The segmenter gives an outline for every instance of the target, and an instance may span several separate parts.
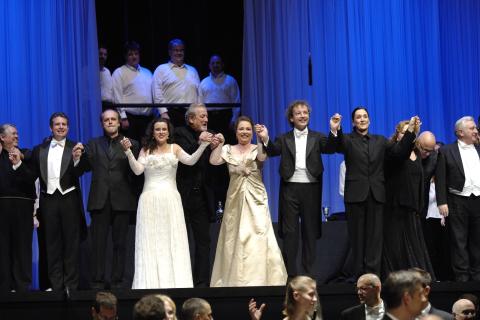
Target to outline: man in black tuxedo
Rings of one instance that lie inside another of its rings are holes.
[[[24,292],[29,290],[32,278],[32,241],[34,202],[36,197],[34,181],[25,177],[18,177],[12,166],[11,158],[28,158],[30,151],[26,149],[18,149],[18,130],[13,124],[2,124],[0,128],[0,215],[1,219],[0,228],[0,294],[13,290],[17,292]]]
[[[189,227],[188,231],[192,230],[195,246],[195,250],[193,272],[193,279],[195,287],[205,287],[209,286],[210,271],[210,216],[212,216],[214,211],[214,193],[212,187],[209,183],[212,179],[207,179],[207,170],[210,165],[209,162],[210,150],[207,149],[195,165],[189,166],[179,163],[177,173],[177,187],[181,196],[186,222]],[[209,137],[213,137],[212,133],[207,132],[208,118],[207,110],[204,104],[191,104],[185,113],[186,126],[176,128],[174,132],[174,142],[178,144],[187,154],[192,154],[196,151],[200,144],[200,140],[205,140]],[[213,141],[210,147],[214,148],[218,145],[218,141]]]
[[[369,133],[370,118],[366,107],[356,107],[352,113],[353,132],[349,134],[341,135],[338,152],[343,153],[345,158],[346,170],[344,196],[345,207],[352,255],[354,276],[357,277],[365,273],[371,273],[380,274],[383,239],[383,206],[385,202],[384,169],[384,163],[385,153],[388,141],[384,136]]]
[[[293,130],[279,136],[273,141],[269,139],[267,127],[257,124],[256,130],[259,137],[265,145],[268,156],[281,156],[279,171],[281,178],[279,198],[279,234],[283,239],[283,256],[289,278],[298,275],[296,262],[299,242],[299,219],[301,219],[302,241],[302,265],[306,274],[314,275],[313,269],[316,253],[316,241],[321,235],[321,222],[322,177],[324,169],[322,161],[321,154],[331,154],[335,152],[337,140],[337,131],[340,127],[340,115],[336,114],[330,121],[330,128],[331,132],[328,137],[321,133],[313,131],[308,128],[311,109],[307,101],[297,100],[291,103],[287,109],[286,116]]]
[[[119,134],[120,122],[120,115],[116,110],[106,109],[101,115],[101,119],[104,135],[90,140],[87,145],[86,154],[88,161],[84,161],[85,169],[92,172],[91,184],[87,208],[91,215],[91,223],[90,227],[92,243],[92,280],[91,287],[95,289],[103,289],[105,282],[105,269],[107,240],[110,226],[112,226],[113,253],[111,283],[112,288],[122,288],[125,266],[126,246],[130,217],[136,212],[138,199],[135,188],[135,177],[129,166],[128,159],[124,152],[120,142],[124,137]],[[137,158],[139,151],[139,145],[137,141],[130,139],[132,145],[131,150]]]
[[[386,311],[383,320],[413,320],[420,315],[422,311],[422,307],[427,300],[423,286],[423,280],[418,272],[411,270],[403,270],[401,271],[391,272],[388,276],[383,285],[382,296],[384,302],[386,306]]]
[[[20,159],[14,159],[14,167],[18,172],[19,176],[28,176],[40,179],[40,197],[39,206],[41,210],[40,227],[44,229],[49,281],[50,280],[53,291],[68,290],[74,290],[78,289],[79,271],[79,251],[81,237],[85,235],[86,227],[79,182],[79,178],[82,173],[80,162],[80,158],[84,148],[82,144],[73,142],[67,138],[69,128],[67,115],[61,112],[55,112],[50,118],[51,139],[35,147],[32,152],[31,165],[24,165]]]
[[[363,320],[367,318],[371,320],[376,319],[382,319],[385,312],[385,307],[383,301],[380,296],[381,290],[381,282],[377,275],[373,274],[364,274],[357,280],[357,292],[360,304],[342,311],[340,318],[342,320]]]
[[[436,191],[437,203],[440,213],[445,217],[449,217],[449,227],[451,239],[451,246],[452,264],[455,280],[463,282],[471,280],[480,281],[480,150],[478,132],[473,117],[466,116],[458,120],[455,125],[456,142],[443,146],[439,150],[436,174]]]

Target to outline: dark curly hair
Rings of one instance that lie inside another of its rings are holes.
[[[173,141],[173,130],[174,130],[173,126],[169,120],[164,118],[158,117],[157,117],[149,123],[145,133],[145,137],[142,140],[142,145],[144,149],[150,153],[154,151],[157,147],[157,143],[155,139],[153,134],[155,125],[157,123],[166,123],[168,128],[168,132],[169,136],[167,140],[167,143],[172,143]]]

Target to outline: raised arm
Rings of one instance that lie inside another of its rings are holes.
[[[255,124],[255,130],[257,134],[257,160],[262,162],[266,160],[267,156],[267,155],[266,151],[264,147],[263,140],[261,137],[262,133],[263,135],[265,133],[262,131],[266,130],[265,126],[257,124],[256,126]],[[267,132],[267,138],[268,136],[268,130]]]
[[[127,138],[126,137],[121,140],[121,142],[122,146],[128,159],[129,164],[131,169],[136,175],[140,175],[144,172],[145,168],[145,161],[146,153],[143,147],[139,154],[138,161],[135,157],[131,149],[132,145],[131,141]]]
[[[224,139],[223,135],[220,133],[215,135],[213,139],[217,145],[212,151],[209,160],[210,164],[215,165],[220,165],[226,162],[224,160],[221,156],[222,149],[224,144]]]
[[[200,145],[196,151],[192,154],[191,155],[185,152],[179,145],[175,144],[174,145],[174,152],[176,156],[180,162],[186,165],[193,166],[200,158],[206,148],[210,143],[211,142],[206,141],[202,141]]]
[[[257,137],[260,138],[261,142],[264,146],[267,154],[271,157],[273,156],[277,156],[281,154],[281,143],[278,137],[273,143],[271,140],[269,136],[268,130],[266,126],[262,124],[256,124],[255,126],[255,130],[257,134]]]

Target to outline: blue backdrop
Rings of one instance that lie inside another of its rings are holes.
[[[244,0],[243,112],[259,122],[266,124],[272,137],[290,129],[283,112],[292,99],[306,99],[312,104],[311,128],[327,133],[329,117],[336,112],[343,114],[343,131],[351,132],[350,112],[357,105],[367,106],[371,119],[371,132],[391,136],[397,122],[419,114],[423,123],[422,130],[432,130],[440,141],[449,142],[454,140],[453,130],[454,122],[463,115],[479,116],[479,52],[480,1],[394,0],[385,1],[365,0],[304,0],[288,1],[268,0],[262,1]],[[343,159],[342,155],[324,156],[325,164],[323,202],[334,212],[344,211],[343,200],[338,194],[338,176],[339,164]],[[279,180],[278,169],[279,159],[269,159],[264,174],[272,212],[276,219]],[[313,85],[308,84],[308,54],[312,54]]]

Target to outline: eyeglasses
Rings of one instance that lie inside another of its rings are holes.
[[[366,285],[368,286],[356,287],[355,286],[355,290],[358,292],[365,292],[371,289],[372,288],[374,287],[371,285]]]
[[[431,153],[435,151],[434,149],[428,149],[424,148],[421,144],[418,144],[418,146],[420,150],[421,151],[425,153]]]

